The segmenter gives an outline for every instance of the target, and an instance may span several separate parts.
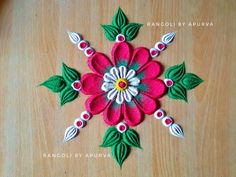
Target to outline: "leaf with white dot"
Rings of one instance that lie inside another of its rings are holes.
[[[68,86],[64,88],[60,93],[60,105],[63,106],[65,104],[70,102],[74,100],[78,97],[78,91],[76,91],[70,86]]]
[[[125,37],[127,41],[130,41],[134,39],[137,35],[139,31],[139,29],[144,25],[142,24],[134,23],[130,23],[128,24],[123,28],[122,29],[122,33]]]
[[[119,165],[121,169],[122,167],[122,165],[124,161],[128,156],[130,152],[130,146],[129,146],[124,142],[122,141],[118,143],[113,146],[112,146],[111,150],[112,148],[112,155],[113,157]]]
[[[120,142],[121,138],[121,133],[117,131],[116,127],[112,127],[108,128],[103,138],[103,141],[101,145],[99,146],[102,147],[111,147],[119,142]]]
[[[122,29],[128,22],[127,18],[121,8],[119,7],[117,11],[112,20],[112,25],[113,25],[119,29]]]
[[[62,76],[55,75],[55,76],[50,77],[50,78],[41,84],[40,85],[40,86],[44,86],[49,89],[53,92],[57,93],[61,91],[66,87],[66,83]]]
[[[80,79],[80,75],[75,69],[68,66],[64,63],[62,63],[62,75],[66,82],[70,85],[75,81]]]
[[[186,90],[190,90],[196,87],[204,81],[199,77],[196,75],[192,73],[186,73],[181,80],[180,83]]]
[[[182,64],[178,65],[176,65],[169,67],[165,73],[165,78],[173,80],[175,82],[179,82],[181,80],[185,73],[185,63],[183,62]]]
[[[133,129],[128,129],[125,133],[121,134],[123,135],[123,141],[130,146],[137,148],[138,148],[142,149],[140,145],[140,141],[139,136]]]
[[[111,41],[115,41],[116,39],[116,37],[119,33],[119,29],[116,27],[112,25],[101,25],[102,28],[107,39]]]

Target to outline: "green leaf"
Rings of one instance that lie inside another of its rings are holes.
[[[60,93],[60,102],[62,107],[65,103],[66,103],[70,102],[77,98],[78,94],[78,92],[74,90],[71,86],[68,86],[64,88]]]
[[[74,69],[69,67],[64,63],[62,65],[62,75],[66,82],[70,85],[75,81],[80,79],[80,76],[78,72]]]
[[[124,161],[128,156],[130,151],[130,147],[125,143],[124,142],[120,142],[120,143],[115,144],[117,145],[112,146],[112,155],[113,157],[119,165],[121,168]]]
[[[126,25],[126,26],[122,28],[122,33],[125,37],[126,41],[130,41],[134,39],[137,35],[139,31],[139,30],[141,26],[142,28],[143,24],[134,23],[130,23]]]
[[[173,66],[167,69],[167,71],[165,73],[165,78],[173,80],[175,82],[177,82],[181,80],[185,73],[185,63],[183,62],[182,64]]]
[[[102,147],[110,147],[118,143],[119,141],[120,143],[121,137],[121,133],[117,131],[116,127],[110,127],[112,128],[108,128],[103,138],[103,141],[101,145],[99,146]]]
[[[112,24],[118,28],[118,29],[122,29],[128,22],[128,21],[124,13],[120,7],[119,7],[117,11],[112,20]]]
[[[140,143],[139,136],[133,129],[128,129],[127,131],[123,133],[123,141],[129,145],[136,148],[140,148],[141,149]]]
[[[116,36],[120,33],[119,32],[118,28],[112,25],[101,25],[102,29],[103,27],[104,33],[107,39],[111,41],[115,41],[116,40]]]
[[[175,83],[172,87],[168,88],[168,96],[173,99],[178,99],[183,100],[187,102],[187,99],[186,90],[181,84],[177,83]]]
[[[56,93],[61,91],[66,85],[66,83],[63,78],[63,77],[57,75],[50,77],[50,78],[41,84],[39,85],[44,86],[47,88],[51,90],[51,91]]]
[[[196,75],[192,73],[186,73],[181,80],[180,83],[186,90],[190,90],[194,88],[199,85],[199,84],[203,82],[203,80]]]

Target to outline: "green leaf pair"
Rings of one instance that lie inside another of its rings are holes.
[[[107,39],[111,41],[115,41],[118,34],[123,34],[125,37],[126,41],[130,41],[134,39],[137,35],[140,28],[141,26],[142,28],[143,24],[133,23],[129,23],[124,13],[121,9],[120,6],[117,11],[112,20],[112,24],[110,25],[101,25],[104,31],[104,33]]]
[[[40,86],[44,86],[49,89],[53,92],[55,93],[59,93],[60,91],[60,103],[62,107],[65,103],[66,103],[70,102],[77,98],[78,94],[78,91],[74,90],[72,86],[72,83],[80,79],[80,76],[78,72],[74,69],[69,67],[65,64],[63,62],[62,67],[62,76],[56,75],[53,76],[44,82],[40,84]]]
[[[100,147],[111,147],[113,157],[119,165],[121,168],[124,161],[128,156],[130,152],[130,147],[133,147],[142,149],[140,145],[139,135],[132,129],[129,129],[123,133],[120,133],[115,126],[110,128],[108,128],[103,138],[103,141]]]
[[[185,63],[183,62],[182,64],[173,66],[167,69],[167,70],[165,73],[165,77],[166,79],[170,79],[174,82],[173,86],[169,87],[168,90],[168,96],[173,99],[178,99],[183,100],[187,102],[187,90],[190,90],[196,87],[201,83],[204,81],[199,77],[196,75],[192,73],[185,73]]]

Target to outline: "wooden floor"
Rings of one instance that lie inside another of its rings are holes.
[[[122,1],[108,0],[104,1],[70,0],[0,0],[0,176],[5,177],[108,177],[207,177],[236,177],[236,171],[236,41],[236,0],[187,0],[173,1],[168,0]],[[111,157],[110,149],[100,149],[99,145],[107,128],[102,119],[101,115],[95,116],[81,132],[75,140],[65,144],[62,143],[64,131],[84,109],[84,102],[87,97],[81,94],[79,99],[63,107],[59,107],[59,97],[46,89],[36,86],[52,75],[61,73],[61,63],[64,62],[70,66],[74,67],[83,74],[89,72],[84,54],[71,44],[66,33],[67,29],[79,32],[88,40],[95,49],[109,55],[113,44],[106,39],[100,27],[101,23],[110,23],[113,15],[119,6],[124,10],[130,21],[144,23],[138,36],[132,43],[135,47],[140,46],[152,47],[164,33],[175,31],[177,35],[173,43],[158,58],[166,68],[185,61],[187,71],[195,73],[206,81],[188,94],[189,103],[173,100],[169,100],[167,96],[161,99],[162,107],[184,128],[185,138],[181,139],[171,136],[168,130],[158,121],[154,120],[153,116],[147,116],[144,122],[136,128],[140,136],[143,150],[134,149],[124,163],[122,171]],[[164,26],[158,26],[159,22],[164,22]],[[186,23],[178,27],[177,22]],[[199,27],[195,22],[203,22]],[[212,22],[213,26],[205,26]]]

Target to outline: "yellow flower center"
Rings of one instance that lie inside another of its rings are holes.
[[[117,80],[115,84],[115,88],[120,91],[124,91],[128,86],[128,82],[125,78],[121,78]]]

